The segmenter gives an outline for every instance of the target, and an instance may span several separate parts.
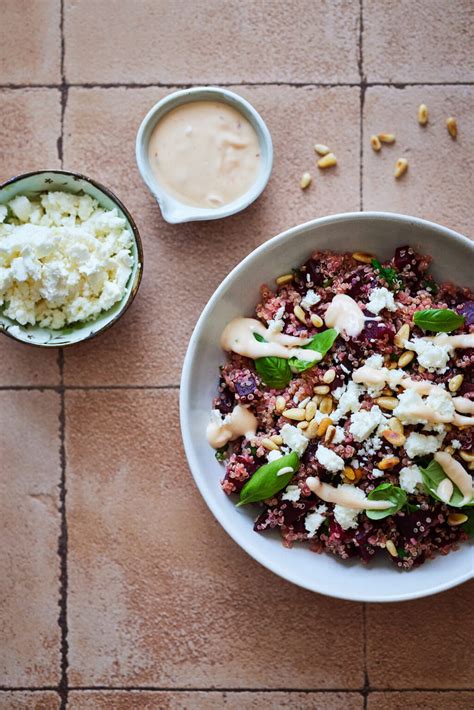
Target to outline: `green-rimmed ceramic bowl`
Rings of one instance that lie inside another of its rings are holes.
[[[88,177],[75,173],[59,170],[47,170],[28,173],[17,176],[0,185],[0,204],[5,204],[17,195],[25,195],[33,197],[42,192],[59,191],[74,193],[84,193],[97,200],[100,206],[107,209],[117,208],[120,215],[125,218],[133,237],[132,255],[134,264],[123,298],[110,309],[101,313],[94,321],[78,322],[57,330],[28,325],[24,326],[5,316],[0,306],[0,332],[22,342],[42,347],[60,347],[72,345],[92,338],[113,325],[125,312],[135,297],[141,281],[143,266],[143,252],[140,236],[135,223],[129,212],[121,202],[110,190]]]

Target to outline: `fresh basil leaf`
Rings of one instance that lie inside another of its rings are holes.
[[[392,288],[400,288],[401,284],[401,280],[397,270],[391,267],[383,267],[381,263],[376,259],[372,259],[371,263],[373,268],[377,270],[382,278],[386,281],[388,286]]]
[[[263,357],[255,360],[255,367],[257,372],[264,383],[268,386],[275,389],[284,389],[289,383],[292,376],[291,370],[287,359],[276,357]],[[259,342],[268,342],[259,334],[254,332],[254,338]]]
[[[398,487],[390,483],[383,483],[368,494],[368,500],[385,501],[392,503],[391,507],[383,510],[365,510],[366,514],[370,519],[375,520],[382,519],[398,512],[407,502],[407,495],[405,491]]]
[[[426,331],[441,332],[450,332],[459,328],[465,323],[465,317],[450,309],[427,309],[415,312],[414,317],[414,321],[416,325]]]
[[[228,447],[228,445],[226,445],[216,450],[215,455],[216,460],[220,462],[224,461],[226,458],[227,451]]]
[[[467,533],[470,537],[474,537],[474,511],[466,511],[466,515],[468,516],[468,520],[464,523],[463,523],[461,527],[463,531]]]
[[[334,329],[332,328],[316,334],[309,343],[302,348],[318,352],[322,355],[320,360],[306,361],[302,359],[293,357],[289,359],[289,364],[292,371],[301,372],[311,368],[323,359],[334,343],[339,333]]]
[[[299,465],[299,458],[295,451],[276,460],[263,465],[256,471],[243,487],[240,494],[240,500],[237,506],[241,506],[247,504],[261,501],[272,497],[281,490],[286,487],[298,469]],[[278,472],[286,467],[292,469],[279,476]]]
[[[422,474],[424,484],[431,496],[437,500],[444,503],[437,495],[437,490],[440,483],[447,478],[446,474],[440,464],[433,459],[432,460],[427,467],[419,467]],[[463,505],[464,497],[458,487],[453,483],[453,493],[449,501],[448,505],[456,508],[474,506],[474,499]]]

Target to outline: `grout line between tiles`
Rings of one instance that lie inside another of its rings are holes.
[[[119,82],[103,83],[99,82],[95,83],[80,82],[72,83],[62,81],[58,83],[19,84],[11,83],[0,84],[0,90],[49,89],[75,88],[92,89],[100,89],[123,88],[129,89],[158,88],[190,88],[207,84],[205,82],[197,83],[182,83],[178,82],[168,83],[133,83]],[[356,88],[360,86],[360,80],[352,82],[302,82],[252,81],[216,82],[215,85],[220,87],[273,86],[304,88]],[[379,87],[402,89],[409,87],[429,87],[474,86],[474,81],[451,81],[438,82],[430,81],[408,82],[396,82],[366,81],[366,88]]]
[[[359,141],[360,139],[359,170],[359,209],[363,212],[363,185],[364,137],[364,128],[363,124],[364,118],[364,111],[365,95],[367,87],[367,83],[364,74],[363,39],[364,26],[363,7],[363,0],[359,0],[359,49],[358,66],[360,82],[360,112],[359,119],[360,129]]]
[[[63,385],[64,372],[60,370],[61,383],[58,385],[10,385],[0,386],[0,391],[54,391],[60,393],[70,391],[106,391],[135,390],[151,391],[158,390],[179,390],[180,384],[154,385],[98,385]]]
[[[82,692],[99,691],[124,692],[167,692],[184,693],[188,692],[223,693],[229,692],[238,693],[272,693],[276,692],[295,693],[313,693],[328,694],[332,693],[353,694],[360,694],[364,692],[359,689],[337,688],[295,688],[277,687],[267,688],[245,687],[224,687],[220,688],[212,687],[188,687],[132,686],[117,686],[107,685],[77,686],[69,685],[68,691]],[[375,693],[441,693],[474,693],[472,687],[462,688],[381,688],[370,689],[370,694]],[[0,692],[26,692],[57,691],[57,686],[38,686],[34,687],[16,686],[0,686]]]

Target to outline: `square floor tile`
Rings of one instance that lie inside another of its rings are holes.
[[[474,110],[474,90],[472,86],[429,87],[421,86],[401,89],[382,87],[372,87],[367,90],[364,111],[363,205],[365,210],[386,210],[421,217],[437,222],[473,237],[472,198],[474,191],[474,122],[472,118]],[[391,145],[383,145],[382,150],[376,154],[370,146],[370,136],[381,132],[394,133],[397,141]],[[394,178],[395,163],[401,156],[408,160],[408,171],[398,180]],[[419,125],[417,118],[418,106],[425,102],[429,111],[429,124],[423,127]],[[446,118],[456,116],[458,123],[458,138],[453,140],[446,129]]]
[[[174,391],[129,391],[109,392],[76,391],[67,393],[66,420],[69,555],[68,567],[69,677],[71,685],[147,686],[166,688],[273,688],[277,684],[293,689],[358,688],[363,686],[361,605],[332,600],[301,589],[281,580],[253,561],[230,540],[205,506],[190,476],[182,450],[178,419],[178,393]]]
[[[0,392],[0,537],[2,541],[0,548],[0,625],[3,641],[0,645],[0,686],[31,687],[57,684],[59,680],[59,662],[60,629],[58,624],[59,574],[58,539],[60,530],[59,495],[60,468],[59,461],[59,395],[53,392]]]
[[[394,692],[386,693],[378,692],[370,693],[368,697],[368,710],[407,710],[407,708],[419,710],[471,710],[474,705],[474,692],[427,692],[429,691],[413,692]]]
[[[132,308],[118,324],[98,338],[65,353],[65,376],[67,384],[139,384],[166,385],[178,383],[183,356],[196,319],[212,293],[229,270],[259,244],[286,228],[324,214],[359,209],[359,89],[345,88],[322,89],[285,87],[238,87],[238,92],[251,101],[267,121],[274,140],[275,160],[270,183],[260,199],[240,215],[212,222],[169,225],[162,220],[158,207],[142,181],[135,164],[134,145],[136,131],[147,110],[168,91],[161,89],[71,89],[68,101],[65,124],[65,163],[68,168],[84,171],[114,189],[135,216],[144,242],[144,275],[142,285]],[[338,156],[339,164],[335,170],[318,171],[313,146],[315,142],[329,143]],[[299,186],[300,176],[306,169],[314,173],[314,184],[304,193]]]
[[[278,0],[268,3],[241,0],[237,3],[218,0],[180,0],[161,2],[150,0],[122,0],[115,2],[112,11],[110,5],[98,0],[65,3],[66,76],[69,82],[183,84],[197,83],[212,84],[220,82],[324,82],[357,81],[359,77],[358,66],[359,4],[350,0],[329,1],[297,0],[293,2]]]
[[[363,0],[363,71],[369,81],[388,82],[441,82],[472,81],[474,77],[474,4],[469,0],[419,0],[415,3],[410,0],[391,2],[376,0]]]

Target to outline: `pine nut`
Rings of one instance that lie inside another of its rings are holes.
[[[468,518],[468,516],[464,514],[460,513],[450,513],[448,516],[447,521],[450,526],[457,526],[467,522]]]
[[[315,419],[313,419],[309,424],[307,429],[305,431],[306,436],[310,439],[314,439],[317,435],[318,429],[320,425],[319,425]]]
[[[405,351],[400,357],[398,360],[398,367],[403,368],[410,364],[414,358],[416,354],[412,351]]]
[[[308,422],[314,419],[317,410],[317,406],[315,402],[311,401],[307,404],[305,412],[306,412],[306,419]]]
[[[466,451],[460,451],[460,457],[465,461],[469,463],[470,463],[474,461],[474,454],[470,452]]]
[[[400,420],[395,417],[391,417],[388,421],[389,428],[393,431],[403,435],[404,433],[404,427]]]
[[[389,470],[393,468],[400,463],[400,459],[398,457],[392,456],[394,457],[386,457],[380,461],[377,465],[377,468],[382,471]]]
[[[406,323],[404,323],[397,332],[394,338],[394,343],[397,347],[402,348],[404,347],[404,342],[409,339],[410,335],[410,326]]]
[[[312,401],[315,402],[318,407],[323,397],[320,395],[315,395],[312,397]]]
[[[375,257],[371,254],[362,252],[356,252],[352,254],[352,258],[357,261],[361,263],[370,264]]]
[[[307,404],[311,401],[311,397],[309,396],[307,396],[307,397],[300,402],[299,401],[298,407],[304,409],[306,408]]]
[[[281,436],[281,435],[276,434],[278,435],[273,435],[270,437],[269,437],[277,446],[281,446],[283,444],[283,440]]]
[[[335,379],[336,375],[336,373],[334,369],[329,369],[324,373],[323,378],[323,382],[327,384],[331,384]]]
[[[336,427],[333,425],[329,425],[325,433],[324,438],[325,443],[331,443],[333,440],[335,436],[336,432]]]
[[[313,326],[317,328],[321,327],[323,324],[323,320],[316,314],[311,314],[310,319]]]
[[[332,425],[333,424],[331,419],[329,418],[324,418],[319,424],[316,433],[318,437],[320,437],[324,436],[328,427]]]
[[[387,550],[392,557],[398,557],[398,553],[395,545],[392,540],[388,540],[385,546]]]
[[[286,410],[282,413],[285,418],[296,421],[303,421],[305,418],[305,410],[297,408],[291,408]]]
[[[380,396],[389,396],[389,397],[393,396],[393,393],[390,387],[386,387],[380,392]]]
[[[343,471],[343,476],[350,481],[355,481],[356,477],[356,474],[354,470],[351,466],[344,466]]]
[[[303,191],[304,190],[308,188],[312,181],[312,177],[310,173],[308,172],[304,172],[300,180],[300,187]]]
[[[265,438],[261,440],[261,445],[266,449],[269,451],[276,450],[278,450],[278,446],[269,438]]]
[[[407,171],[408,167],[408,163],[407,159],[403,158],[399,158],[396,163],[395,168],[394,175],[397,179],[403,176],[403,174]]]
[[[378,136],[379,140],[383,143],[388,144],[392,144],[395,142],[396,138],[394,134],[388,133],[379,133]]]
[[[332,412],[333,408],[333,402],[331,397],[324,396],[322,400],[319,407],[320,411],[324,414],[329,414]]]
[[[423,126],[427,124],[428,122],[428,109],[426,105],[425,104],[421,104],[418,109],[418,120],[419,124]]]
[[[387,397],[378,397],[375,401],[381,408],[386,410],[393,411],[397,407],[398,403],[398,399],[395,397]]]
[[[321,156],[324,156],[330,153],[330,148],[323,144],[315,144],[314,147],[315,152]]]
[[[448,385],[449,391],[453,393],[458,391],[461,386],[463,382],[464,376],[461,374],[459,374],[450,379]]]
[[[302,430],[306,430],[309,425],[309,422],[305,421],[302,421],[297,424],[297,427]]]
[[[449,454],[452,455],[454,454],[454,449],[452,446],[448,445],[443,450],[444,452]]]
[[[337,165],[337,161],[336,156],[332,153],[328,153],[323,157],[318,160],[317,164],[320,169],[326,169],[334,166]]]
[[[302,309],[300,305],[296,305],[293,312],[297,319],[301,322],[306,325],[306,318],[304,310]]]
[[[284,285],[292,281],[294,277],[293,273],[289,273],[280,276],[276,278],[276,284],[279,285]]]
[[[277,396],[275,403],[275,408],[277,412],[282,413],[285,409],[287,405],[287,403],[284,397],[280,395],[281,396]]]
[[[379,137],[376,135],[372,135],[370,139],[370,143],[372,148],[375,152],[379,152],[380,151],[382,146]]]
[[[313,388],[313,392],[316,394],[325,395],[329,393],[330,389],[331,388],[327,385],[318,385]]]
[[[457,138],[458,129],[457,126],[457,122],[456,118],[451,116],[446,120],[447,129],[452,138],[455,139]]]
[[[400,447],[404,445],[406,441],[406,437],[400,433],[390,429],[385,429],[382,433],[383,438],[394,447]]]

